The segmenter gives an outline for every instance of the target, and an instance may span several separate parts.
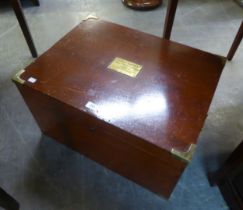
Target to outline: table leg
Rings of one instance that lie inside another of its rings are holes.
[[[163,37],[164,39],[168,39],[169,40],[170,38],[173,25],[175,16],[178,3],[178,0],[169,0],[168,3],[166,17],[164,27]]]
[[[19,210],[19,203],[12,197],[8,194],[2,189],[0,187],[0,207],[1,207],[7,210]]]
[[[236,36],[232,45],[228,53],[227,58],[228,60],[232,60],[233,57],[237,49],[238,48],[243,36],[243,20]]]
[[[27,24],[25,17],[23,13],[21,3],[20,5],[20,0],[11,0],[11,3],[17,18],[21,28],[24,35],[29,48],[33,57],[37,57],[38,56],[37,53],[32,37]]]

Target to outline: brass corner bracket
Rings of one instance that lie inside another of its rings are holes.
[[[187,151],[183,152],[177,150],[173,148],[172,149],[171,151],[172,155],[176,156],[178,158],[183,161],[187,163],[191,162],[191,161],[196,149],[196,145],[195,144],[191,144],[188,149]]]
[[[88,15],[87,17],[82,20],[85,21],[91,19],[98,20],[100,18],[94,15]]]
[[[23,69],[21,70],[15,74],[12,78],[12,80],[18,83],[23,84],[25,83],[25,79],[24,81],[20,76],[26,71]]]

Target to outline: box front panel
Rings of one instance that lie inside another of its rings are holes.
[[[28,87],[24,85],[18,85],[18,87],[25,100],[41,129],[45,134],[55,139],[59,142],[65,145],[112,170],[146,188],[162,196],[169,197],[185,167],[185,164],[178,160],[176,160],[166,151],[164,151],[163,156],[159,158],[123,142],[119,133],[115,133],[108,128],[110,127],[103,127],[97,122],[95,118],[72,107]]]

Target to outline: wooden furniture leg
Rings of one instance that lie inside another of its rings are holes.
[[[22,10],[22,6],[21,5],[20,0],[11,0],[11,3],[17,18],[21,28],[24,35],[29,48],[33,57],[37,57],[38,56],[37,53],[36,48],[35,48],[33,40],[30,32],[24,15]]]
[[[232,60],[233,57],[237,49],[238,48],[243,36],[243,22],[242,20],[241,25],[236,36],[232,45],[228,53],[227,58],[228,60]]]
[[[0,207],[1,207],[7,210],[19,210],[19,203],[12,197],[8,194],[2,189],[0,187]]]
[[[166,17],[164,27],[163,38],[166,39],[170,40],[171,33],[174,21],[175,16],[178,3],[178,0],[169,0],[168,3]]]
[[[217,184],[225,200],[228,204],[231,210],[242,210],[243,208],[243,141],[229,157],[216,173],[212,174],[209,181],[213,185]]]

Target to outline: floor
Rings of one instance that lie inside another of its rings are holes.
[[[228,62],[224,70],[206,120],[205,126],[200,134],[198,148],[192,162],[186,169],[169,200],[159,197],[145,189],[55,142],[47,137],[42,135],[19,93],[10,79],[13,74],[33,61],[12,10],[7,2],[0,4],[0,185],[18,200],[23,210],[160,210],[224,210],[228,209],[217,187],[211,188],[205,174],[216,169],[219,165],[238,144],[243,137],[243,43],[240,47],[233,61]],[[44,52],[85,17],[90,14],[94,14],[104,19],[156,35],[161,36],[167,1],[156,10],[144,12],[134,11],[124,7],[119,0],[40,0],[41,7],[33,7],[29,1],[25,0],[23,4],[25,13],[39,53]],[[180,2],[172,36],[172,40],[225,56],[235,35],[243,16],[243,10],[231,0],[185,0]]]

